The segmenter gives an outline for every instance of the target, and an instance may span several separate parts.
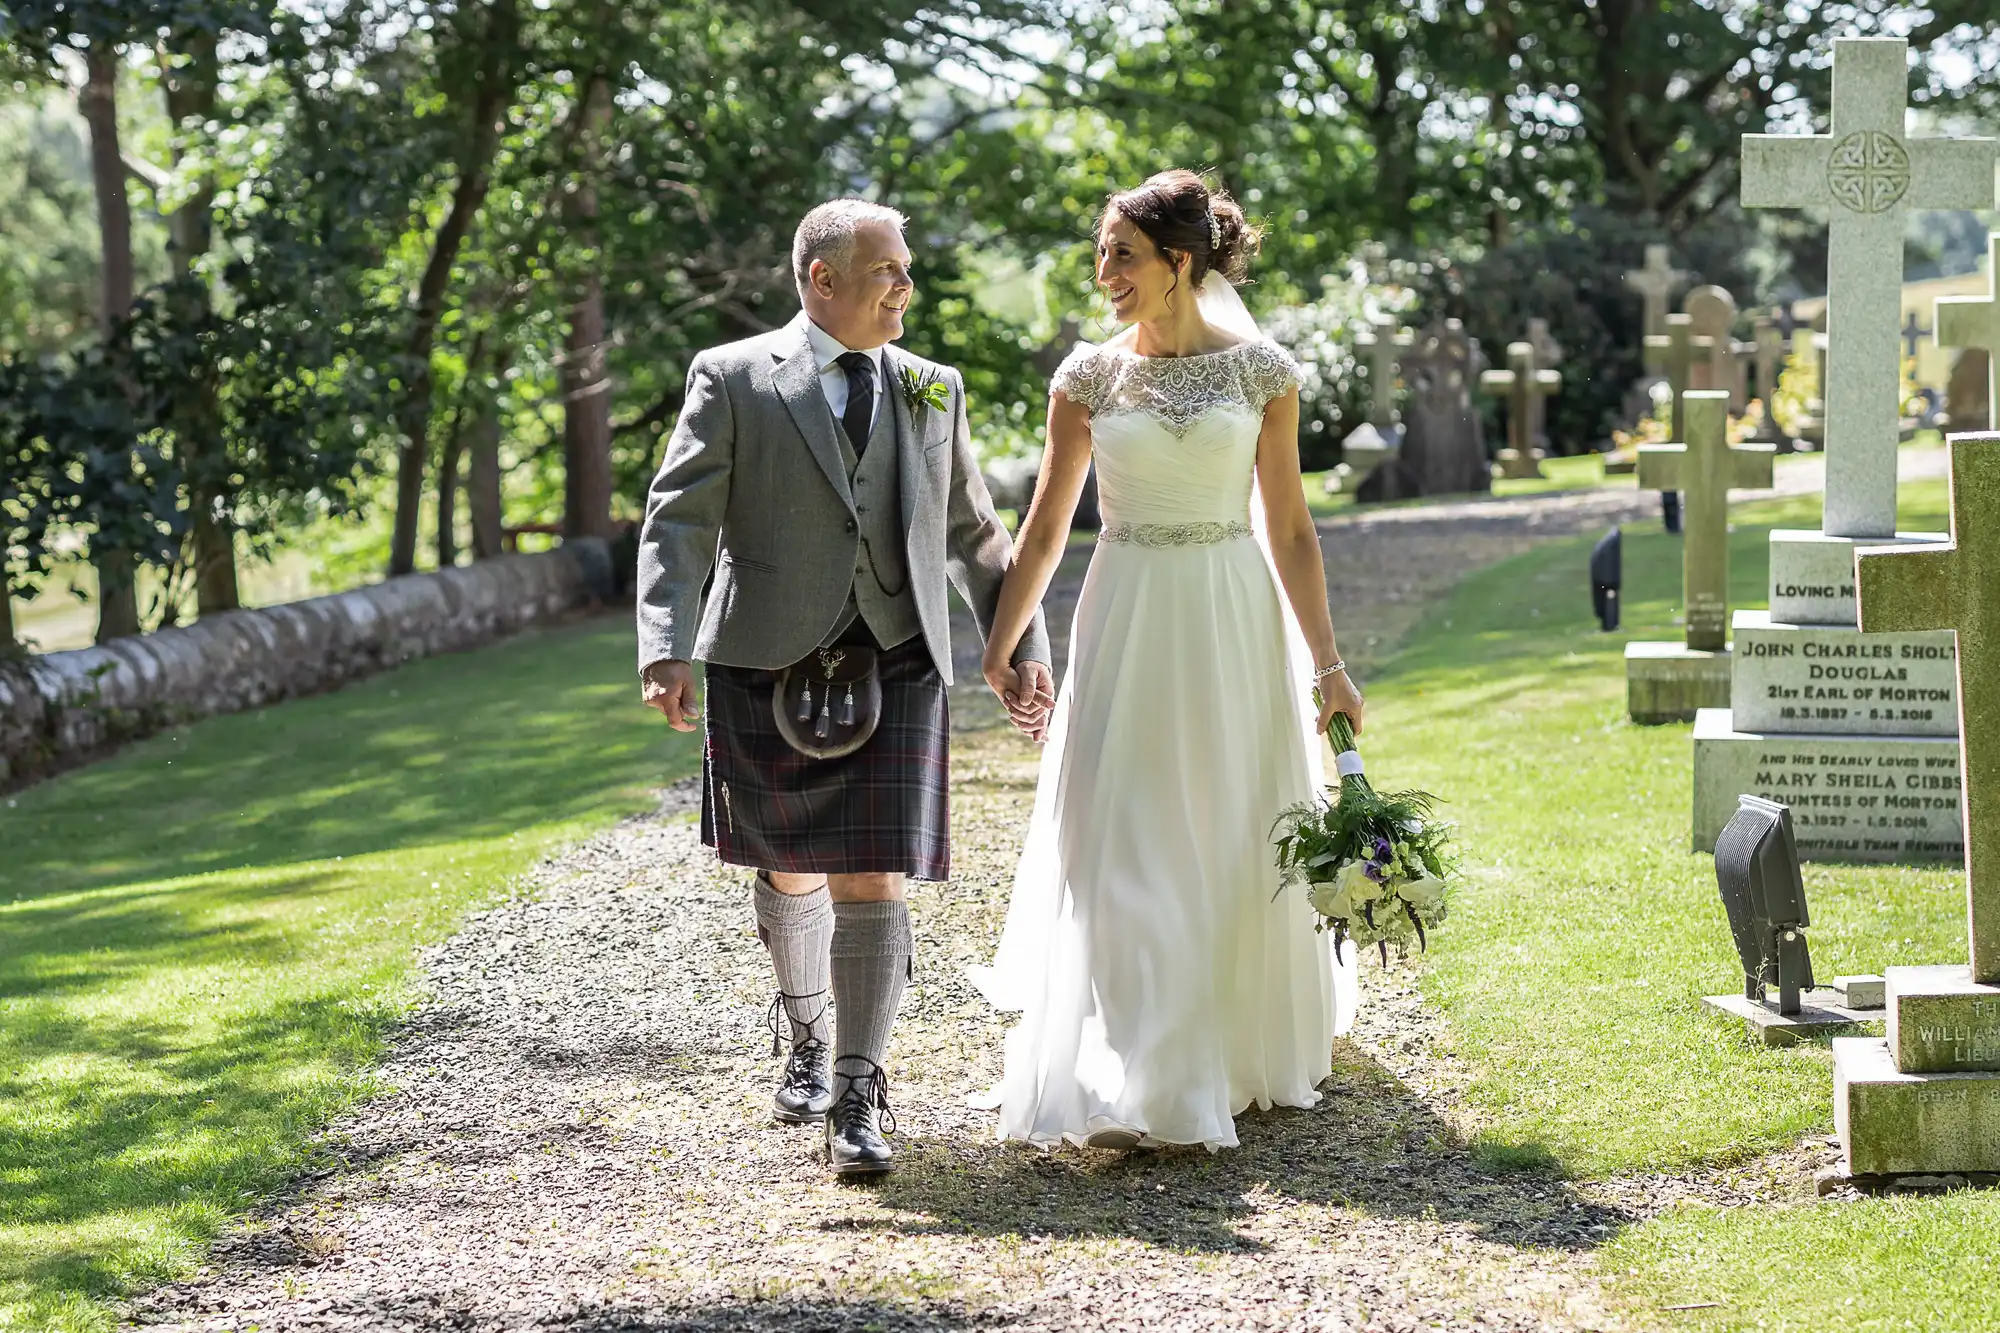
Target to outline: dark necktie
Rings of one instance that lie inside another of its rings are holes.
[[[875,366],[865,353],[850,351],[838,356],[837,363],[845,373],[848,389],[848,400],[842,419],[842,425],[858,458],[865,452],[873,421],[875,382]]]

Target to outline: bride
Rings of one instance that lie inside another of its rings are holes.
[[[1299,476],[1297,368],[1287,354],[1261,336],[1233,292],[1259,239],[1236,204],[1187,171],[1168,171],[1111,198],[1097,229],[1097,280],[1126,328],[1102,346],[1079,345],[1054,376],[1042,473],[987,644],[984,670],[997,691],[1014,687],[1009,661],[1061,558],[1085,475],[1095,460],[1103,524],[1077,607],[1067,673],[1046,728],[1037,799],[996,961],[972,976],[991,1003],[1024,1014],[1008,1035],[999,1101],[1001,1138],[1124,1149],[1155,1144],[1236,1145],[1234,1115],[1253,1105],[1313,1106],[1354,1006],[1352,961],[1336,958],[1301,895],[1279,892],[1270,828],[1284,807],[1315,794],[1321,780],[1319,731],[1337,709],[1361,724],[1363,702],[1342,668],[1328,611],[1322,555]],[[1316,714],[1309,697],[1316,683],[1326,700]]]

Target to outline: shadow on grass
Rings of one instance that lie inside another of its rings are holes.
[[[526,635],[473,653],[426,660],[325,695],[186,726],[130,748],[102,764],[27,789],[0,813],[0,840],[9,850],[0,870],[0,895],[23,898],[140,880],[161,880],[237,867],[293,863],[493,836],[588,815],[601,807],[608,786],[646,783],[685,772],[695,760],[694,744],[670,732],[637,704],[626,616]]]
[[[134,1259],[131,1219],[134,1209],[214,1214],[204,1223],[183,1215],[175,1225],[210,1235],[225,1211],[277,1188],[305,1157],[307,1137],[360,1090],[351,1074],[377,1051],[389,1019],[388,1010],[327,999],[286,1001],[247,1015],[229,1017],[196,1036],[180,1025],[141,1018],[44,1021],[24,1035],[36,1062],[27,1066],[8,1050],[0,1083],[0,1107],[33,1105],[38,1114],[0,1127],[0,1178],[9,1181],[4,1212],[8,1228],[65,1227],[59,1246],[44,1249],[32,1231],[0,1232],[0,1274],[46,1289],[109,1294],[131,1283]],[[115,1224],[99,1232],[91,1224],[101,1218]]]
[[[1503,1161],[1467,1144],[1408,1087],[1345,1042],[1320,1105],[1310,1110],[1277,1109],[1238,1116],[1239,1148],[1212,1154],[1198,1147],[1113,1155],[1067,1149],[1049,1153],[1019,1145],[929,1139],[904,1144],[898,1172],[880,1185],[881,1202],[922,1218],[889,1224],[901,1231],[1072,1237],[1125,1237],[1176,1250],[1255,1253],[1267,1247],[1244,1231],[1262,1199],[1336,1207],[1371,1216],[1465,1224],[1485,1240],[1524,1250],[1592,1249],[1634,1218],[1619,1210],[1583,1200],[1572,1192],[1548,1159]]]

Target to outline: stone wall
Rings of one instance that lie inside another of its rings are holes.
[[[84,649],[0,661],[0,785],[18,781],[80,754],[187,720],[237,711],[338,687],[342,683],[424,657],[472,648],[616,595],[611,549],[601,540],[584,538],[543,554],[510,555],[436,573],[405,576],[353,591],[271,607],[208,616],[191,625]]]

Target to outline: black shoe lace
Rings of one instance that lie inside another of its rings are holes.
[[[835,1061],[835,1081],[846,1080],[846,1088],[838,1094],[830,1113],[830,1124],[835,1118],[844,1123],[857,1116],[863,1119],[870,1110],[880,1111],[879,1130],[885,1136],[894,1135],[898,1128],[890,1105],[886,1074],[882,1067],[864,1057],[844,1056]],[[857,1074],[840,1073],[839,1066],[844,1063],[864,1064],[867,1071]]]
[[[794,1042],[795,1050],[804,1047],[809,1043],[819,1047],[825,1044],[810,1034],[810,1030],[820,1022],[830,1004],[827,991],[796,995],[791,995],[780,990],[776,993],[767,1013],[767,1027],[773,1037],[772,1058],[782,1055],[787,1022],[806,1028],[809,1035]],[[802,1003],[813,999],[822,999],[818,1010],[811,1019],[799,1020],[790,1007],[790,1003]]]

